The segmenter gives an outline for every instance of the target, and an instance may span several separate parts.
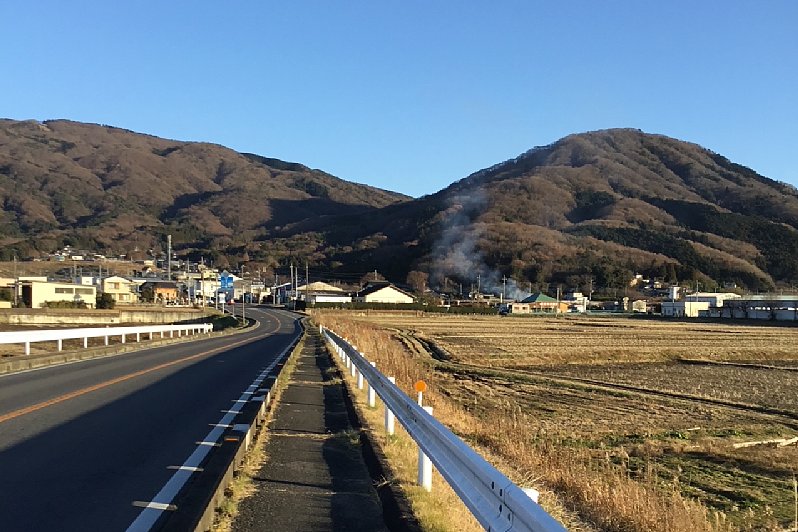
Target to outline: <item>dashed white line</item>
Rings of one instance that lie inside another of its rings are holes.
[[[224,415],[217,424],[212,425],[212,429],[201,442],[197,442],[197,447],[184,463],[173,475],[155,496],[154,500],[167,502],[147,502],[136,501],[132,504],[145,508],[128,528],[127,532],[138,532],[149,531],[163,512],[175,508],[171,503],[180,490],[188,481],[194,472],[200,470],[199,466],[209,453],[212,445],[217,444],[225,429],[229,427],[234,417],[241,411],[233,410],[223,410]],[[293,341],[271,364],[264,369],[247,389],[258,388],[272,370],[286,355],[293,344]],[[245,399],[242,393],[241,400]]]

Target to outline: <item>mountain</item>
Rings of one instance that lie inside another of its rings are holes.
[[[52,251],[68,244],[109,253],[134,254],[162,246],[165,234],[172,234],[176,249],[189,253],[203,253],[217,259],[232,249],[245,254],[250,243],[267,235],[270,230],[311,217],[345,213],[365,214],[380,207],[407,200],[408,196],[348,182],[299,164],[234,151],[221,146],[205,143],[172,141],[112,127],[58,120],[48,122],[0,120],[0,197],[4,206],[0,225],[0,246],[4,259],[15,253],[23,256]]]
[[[284,236],[326,234],[329,242],[356,242],[355,249],[330,247],[326,256],[362,271],[376,268],[399,279],[411,269],[430,273],[434,284],[477,283],[496,291],[503,288],[502,276],[523,287],[544,286],[552,282],[576,286],[624,289],[635,272],[673,281],[694,281],[706,288],[732,283],[757,291],[794,284],[798,278],[798,192],[792,186],[769,179],[700,146],[667,137],[629,129],[613,129],[569,136],[548,146],[535,148],[516,158],[475,173],[430,196],[382,208],[370,216],[368,230],[359,230],[357,217],[339,217],[315,225],[313,220],[284,229]]]
[[[756,291],[798,283],[798,193],[794,187],[767,178],[698,145],[630,129],[615,129],[572,135],[466,177],[435,194],[415,199],[371,187],[350,183],[302,165],[233,151],[217,145],[166,140],[111,127],[60,121],[43,122],[0,120],[0,192],[4,207],[0,228],[0,258],[51,251],[65,244],[130,255],[161,246],[166,234],[171,234],[178,254],[195,260],[201,256],[223,265],[245,262],[264,270],[283,267],[290,261],[309,263],[318,276],[362,273],[378,269],[392,280],[403,281],[412,270],[428,273],[434,286],[476,285],[493,290],[504,288],[503,278],[526,289],[555,283],[619,291],[636,272],[674,281],[696,281],[706,288],[732,282]]]

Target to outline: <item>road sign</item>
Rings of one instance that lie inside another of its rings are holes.
[[[220,280],[220,288],[224,289],[232,287],[232,278],[228,272],[225,270],[221,273]]]

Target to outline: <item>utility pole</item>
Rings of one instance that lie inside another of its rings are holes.
[[[377,281],[378,279],[378,273],[376,269],[374,271],[374,281]]]
[[[560,299],[561,291],[559,283],[557,286],[557,298],[556,296],[557,302],[557,307],[555,311],[555,316],[559,316],[560,304]]]
[[[15,253],[13,257],[14,273],[14,306],[17,307],[19,303],[18,301],[19,285],[19,281],[17,271],[17,257]]]
[[[505,298],[506,300],[506,283],[507,279],[506,276],[503,276],[502,278],[503,284],[502,301],[501,300],[502,304]]]
[[[480,294],[481,292],[481,274],[478,273],[477,278],[477,294]]]
[[[172,238],[171,234],[167,234],[167,280],[171,282],[171,265],[172,243]]]
[[[306,270],[305,287],[306,287],[305,294],[305,310],[307,311],[308,306],[309,286],[309,272],[308,263],[306,260]]]

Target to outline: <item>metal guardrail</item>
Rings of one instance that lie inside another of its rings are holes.
[[[157,325],[126,327],[103,327],[35,330],[0,332],[0,344],[24,344],[26,356],[30,354],[30,344],[35,342],[54,341],[58,342],[58,350],[62,351],[62,341],[70,339],[84,339],[84,348],[88,348],[88,338],[104,337],[107,346],[109,337],[119,336],[124,344],[127,336],[136,335],[136,340],[139,341],[141,334],[148,334],[151,340],[154,333],[159,333],[162,339],[167,332],[172,338],[176,332],[178,336],[210,332],[214,327],[210,324],[190,324],[186,325]]]
[[[326,339],[347,356],[385,404],[394,414],[408,433],[428,457],[483,527],[492,532],[507,531],[527,531],[542,532],[565,531],[564,527],[546,512],[521,489],[417,404],[400,389],[372,366],[356,349],[335,333],[325,328],[320,328]]]

